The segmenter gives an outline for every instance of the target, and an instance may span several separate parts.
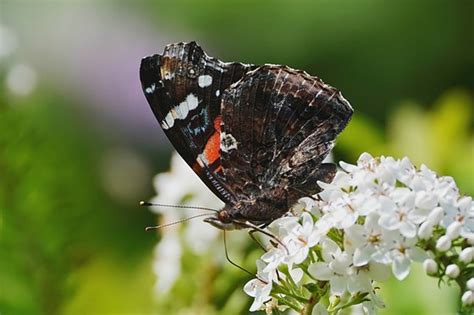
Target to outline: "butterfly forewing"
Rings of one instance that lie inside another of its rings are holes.
[[[220,148],[220,104],[222,95],[225,89],[238,80],[255,66],[238,63],[225,63],[206,55],[202,49],[194,42],[167,45],[162,55],[156,55],[144,58],[140,68],[140,76],[144,93],[158,121],[173,145],[183,158],[217,196],[225,202],[233,202],[233,197],[226,187],[224,179],[221,175]]]

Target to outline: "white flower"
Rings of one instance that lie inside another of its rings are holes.
[[[295,244],[294,239],[295,235],[293,231],[302,226],[298,222],[298,217],[283,217],[276,220],[270,225],[269,229],[273,234],[278,236],[281,242],[285,244],[284,248],[280,243],[276,243],[277,247],[272,246],[262,255],[261,260],[267,264],[261,269],[265,272],[273,272],[282,264],[293,261],[293,257],[290,253],[297,253],[300,247]]]
[[[158,278],[155,287],[157,293],[165,293],[170,289],[178,277],[181,271],[181,262],[180,262],[182,253],[180,244],[179,243],[179,238],[175,235],[176,231],[163,234],[161,241],[157,245],[155,249],[155,259],[153,265],[153,269]]]
[[[322,243],[322,255],[325,262],[315,262],[308,267],[308,272],[316,279],[330,282],[330,286],[331,294],[341,295],[347,290],[348,276],[350,271],[349,267],[352,261],[351,255],[346,252],[343,252],[335,242],[330,239],[325,239]]]
[[[433,275],[437,273],[438,269],[438,265],[433,259],[429,258],[430,259],[426,259],[423,263],[423,268],[426,274],[429,275]]]
[[[396,188],[388,198],[384,196],[380,197],[381,207],[380,211],[381,215],[379,222],[381,226],[389,230],[399,230],[402,235],[408,238],[412,238],[416,236],[417,226],[419,224],[426,218],[427,213],[425,210],[417,208],[415,205],[416,194],[408,189],[406,188]]]
[[[458,197],[460,199],[455,200],[454,198],[447,198],[440,201],[440,203],[444,210],[445,214],[444,218],[441,222],[444,227],[449,227],[453,222],[457,222],[461,224],[459,234],[464,237],[474,234],[474,203],[471,197]]]
[[[160,229],[162,237],[156,248],[154,270],[157,277],[156,287],[158,292],[163,293],[170,289],[181,272],[181,255],[183,244],[198,254],[215,249],[222,254],[221,246],[215,246],[220,233],[217,229],[212,229],[200,220],[192,220],[179,225]],[[195,205],[220,209],[222,202],[211,193],[176,152],[171,158],[171,171],[155,175],[154,184],[157,194],[150,202],[177,205]],[[160,223],[165,224],[175,222],[197,214],[196,210],[159,207],[151,206],[151,211],[160,214]]]
[[[390,253],[393,261],[392,266],[392,271],[395,276],[398,280],[403,280],[409,274],[411,265],[411,261],[417,261],[421,262],[427,258],[426,252],[416,246],[416,239],[409,239],[401,237],[394,239],[393,245]]]
[[[451,264],[447,266],[445,272],[446,275],[451,278],[457,278],[459,276],[460,272],[460,268],[455,264]]]
[[[295,245],[290,252],[293,256],[293,263],[298,264],[304,261],[308,255],[309,249],[316,245],[319,241],[322,235],[322,231],[314,228],[314,223],[312,218],[309,213],[304,213],[301,215],[302,223],[293,229],[292,233],[293,237],[293,242],[291,243]]]
[[[279,266],[279,265],[283,263],[287,257],[287,254],[284,249],[283,249],[277,248],[279,249],[271,249],[269,250],[261,256],[261,260],[266,263],[266,264],[263,270],[265,272],[271,272],[276,270]]]
[[[260,308],[263,302],[269,299],[269,283],[276,285],[284,284],[275,295],[292,299],[291,294],[285,297],[285,286],[295,283],[299,287],[289,291],[293,294],[306,284],[315,285],[316,280],[328,282],[327,292],[330,302],[330,310],[341,307],[364,294],[367,300],[362,303],[363,310],[370,314],[376,313],[376,308],[385,306],[375,293],[375,282],[386,280],[390,275],[390,267],[396,279],[401,280],[408,276],[412,262],[422,262],[426,274],[440,277],[439,268],[443,263],[440,257],[449,250],[449,256],[458,252],[459,265],[451,264],[446,267],[445,275],[453,279],[465,274],[467,265],[474,259],[474,247],[459,248],[466,243],[458,237],[465,238],[469,244],[474,245],[474,204],[471,197],[462,197],[453,179],[449,177],[439,177],[423,164],[418,171],[407,158],[399,160],[389,157],[374,158],[368,154],[362,154],[356,165],[341,162],[342,171],[337,172],[332,183],[318,183],[323,190],[316,196],[316,200],[306,198],[293,207],[293,213],[298,212],[296,217],[287,216],[273,222],[268,229],[285,245],[276,244],[263,254],[259,266],[259,278],[268,280],[261,282],[252,282],[253,286],[259,284],[261,289],[246,290],[256,298],[252,309]],[[469,291],[463,294],[463,303],[471,303],[474,279],[469,279],[468,284]],[[313,314],[327,314],[326,306],[318,303],[313,310]],[[436,242],[436,250],[431,249],[432,242]],[[277,278],[277,270],[282,267],[281,272]],[[286,282],[288,275],[294,281]],[[311,277],[303,277],[305,272]]]
[[[350,275],[348,282],[348,290],[350,293],[363,292],[369,292],[373,291],[373,281],[380,281],[378,282],[386,281],[390,276],[390,268],[388,265],[374,262],[371,262],[366,265],[358,267],[352,267]]]
[[[392,244],[394,237],[399,234],[383,229],[378,223],[379,215],[375,212],[370,214],[366,217],[364,225],[354,225],[345,230],[346,234],[344,238],[345,246],[346,250],[354,251],[353,262],[355,266],[362,266],[367,264],[371,260],[379,262],[389,262],[390,258],[388,257],[389,249],[388,245]]]
[[[257,266],[258,270],[256,279],[253,279],[246,283],[244,287],[244,291],[248,296],[254,297],[254,301],[250,307],[250,311],[255,311],[261,309],[264,303],[271,299],[272,279],[272,273],[263,272],[264,262],[257,260]]]

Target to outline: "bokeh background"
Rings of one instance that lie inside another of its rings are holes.
[[[143,227],[157,223],[157,216],[148,209],[139,207],[137,201],[155,196],[152,182],[155,174],[169,169],[172,148],[154,118],[141,91],[138,75],[139,62],[143,56],[160,52],[168,42],[197,40],[210,55],[229,61],[286,64],[319,76],[342,91],[357,113],[339,141],[334,153],[335,160],[354,162],[363,151],[378,155],[408,156],[417,164],[424,163],[441,174],[453,176],[463,192],[469,195],[474,193],[473,82],[474,64],[474,7],[472,1],[314,1],[74,1],[3,1],[0,8],[0,314],[246,314],[251,301],[240,289],[250,277],[223,261],[224,249],[197,255],[183,246],[180,276],[166,292],[156,290],[157,275],[168,270],[156,270],[156,245],[162,236],[158,233],[145,233]],[[446,314],[455,312],[457,289],[443,286],[438,290],[436,281],[426,278],[418,268],[404,282],[391,281],[383,286],[383,296],[388,306],[381,314]],[[255,259],[261,254],[251,242],[232,254],[246,269],[255,270]]]

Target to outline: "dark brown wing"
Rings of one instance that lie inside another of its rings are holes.
[[[222,175],[219,146],[220,140],[220,105],[223,92],[227,88],[255,66],[238,63],[225,63],[210,57],[194,42],[173,44],[166,46],[163,54],[147,57],[142,60],[140,68],[140,77],[143,90],[152,110],[167,136],[180,155],[193,169],[205,184],[222,200],[227,203],[233,202],[234,198],[227,188]]]
[[[315,176],[321,179],[325,179],[334,172],[334,167],[326,166],[320,167],[321,163],[332,147],[336,137],[348,123],[353,111],[350,105],[337,90],[325,84],[318,77],[313,77],[302,71],[298,71],[284,66],[266,65],[248,73],[239,81],[226,90],[222,102],[221,161],[225,178],[232,178],[232,189],[241,195],[240,199],[248,196],[246,189],[255,190],[255,185],[264,190],[276,187],[289,186],[304,192],[311,193],[311,185],[315,184]]]

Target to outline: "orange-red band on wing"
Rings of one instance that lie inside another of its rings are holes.
[[[220,116],[217,116],[214,121],[214,124],[215,132],[211,135],[206,144],[203,152],[206,159],[209,164],[210,165],[214,163],[219,159],[220,159],[220,127],[221,120]]]

